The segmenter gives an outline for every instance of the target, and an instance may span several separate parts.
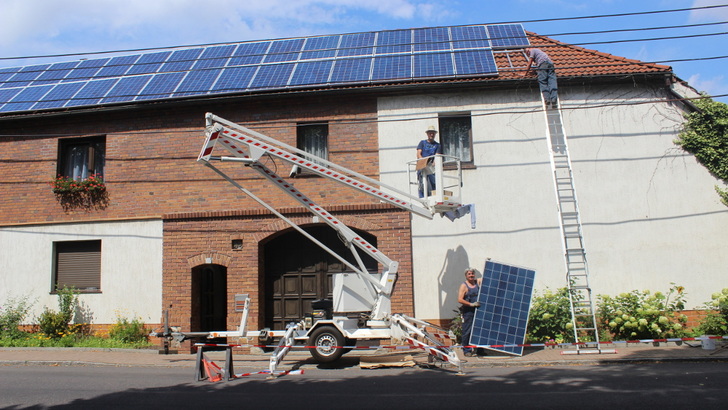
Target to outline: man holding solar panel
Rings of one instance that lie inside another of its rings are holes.
[[[465,282],[461,284],[458,293],[458,301],[461,305],[460,310],[462,314],[462,342],[463,346],[467,346],[470,342],[470,338],[472,333],[473,322],[476,308],[481,304],[477,301],[480,287],[482,283],[482,278],[476,279],[474,269],[468,268],[465,272]],[[464,356],[473,356],[473,348],[469,347],[463,347]]]

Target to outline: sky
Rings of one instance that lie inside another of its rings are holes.
[[[728,56],[728,0],[404,0],[62,0],[0,0],[0,67],[19,66],[99,57],[91,53],[307,36],[421,27],[522,22],[526,30],[564,42],[624,57],[672,66],[676,75],[699,91],[715,96],[728,94],[728,58],[707,59],[711,57]],[[727,5],[719,8],[613,17],[593,17],[598,16],[704,7],[713,5]],[[715,99],[728,103],[728,95]],[[703,26],[672,27],[698,24]]]

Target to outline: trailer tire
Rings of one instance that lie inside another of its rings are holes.
[[[313,331],[308,340],[308,345],[313,347],[309,348],[310,353],[315,360],[320,363],[329,363],[337,360],[345,353],[342,347],[344,343],[344,337],[334,326],[321,326]]]

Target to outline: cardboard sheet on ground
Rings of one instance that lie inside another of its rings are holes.
[[[389,355],[366,356],[362,356],[360,359],[360,368],[371,369],[386,367],[412,367],[416,365],[412,355],[408,354],[387,354]]]

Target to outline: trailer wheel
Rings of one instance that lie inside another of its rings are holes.
[[[335,327],[329,326],[321,326],[312,333],[308,340],[308,345],[313,347],[309,349],[310,353],[315,360],[320,363],[326,363],[335,361],[343,355],[344,351],[342,347],[344,343],[344,337]]]

